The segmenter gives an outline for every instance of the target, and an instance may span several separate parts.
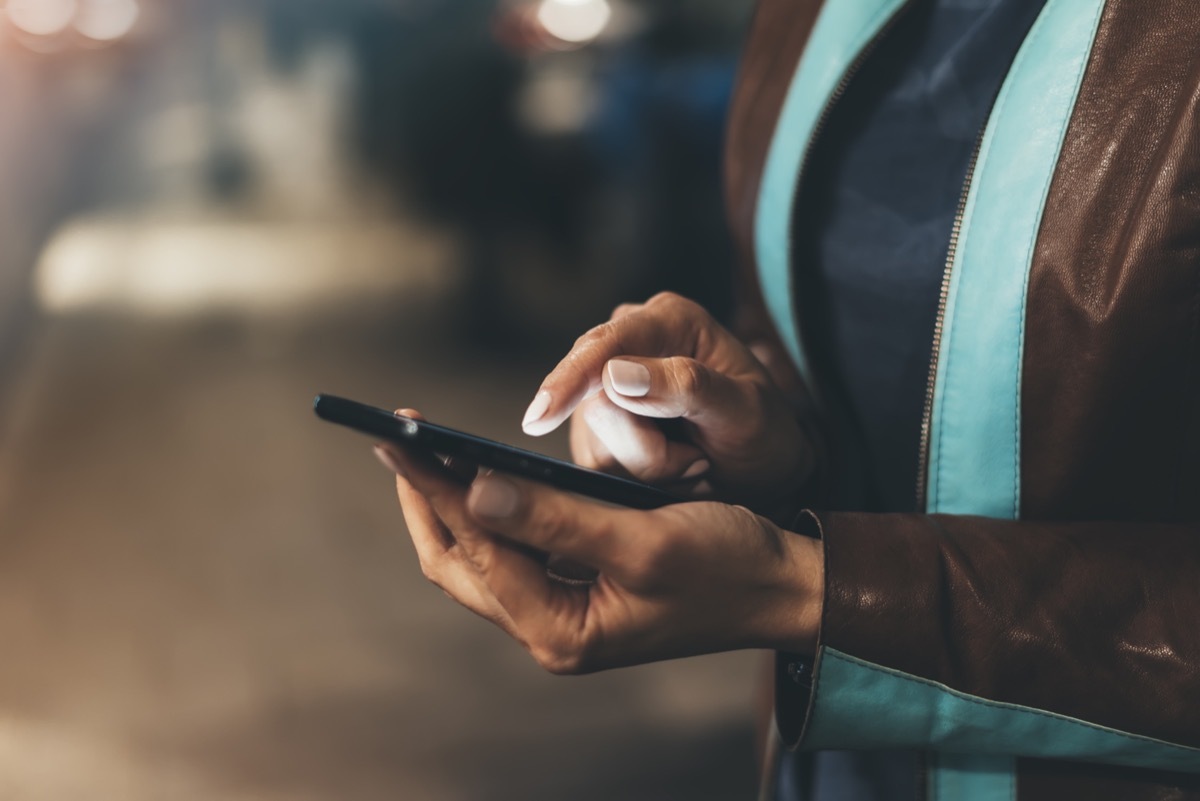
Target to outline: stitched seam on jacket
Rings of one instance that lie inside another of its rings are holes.
[[[1189,349],[1191,369],[1188,392],[1184,393],[1181,416],[1186,420],[1189,410],[1195,409],[1200,398],[1200,257],[1192,260],[1195,273],[1195,289],[1192,306],[1192,335]],[[1196,441],[1197,432],[1200,431],[1200,419],[1193,412],[1189,429],[1190,436],[1180,438],[1179,455],[1175,472],[1174,501],[1176,514],[1182,517],[1193,510],[1183,508],[1183,478],[1189,458],[1194,459],[1197,455],[1189,450],[1190,444]],[[1196,108],[1196,103],[1191,101],[1200,91],[1200,65],[1191,74],[1194,80],[1191,85],[1196,87],[1189,99],[1188,108]],[[1175,128],[1182,126],[1182,121],[1177,121]],[[1193,139],[1200,139],[1199,135]]]
[[[1192,311],[1193,319],[1190,353],[1192,354],[1192,363],[1190,395],[1195,402],[1200,394],[1200,258],[1196,263],[1196,285]],[[1194,413],[1190,427],[1191,437],[1183,438],[1179,461],[1179,467],[1176,471],[1176,486],[1175,493],[1177,506],[1182,506],[1182,476],[1187,458],[1197,458],[1189,449],[1188,443],[1194,441],[1200,428],[1200,419]],[[1185,409],[1189,408],[1185,398]],[[1185,511],[1180,507],[1179,512]]]
[[[1200,754],[1200,748],[1193,748],[1145,736],[1130,733],[1056,713],[1016,704],[988,700],[971,695],[936,681],[885,668],[850,655],[826,649],[825,659],[837,659],[898,680],[924,685],[949,694],[958,699],[979,706],[1035,715],[1091,731],[1113,735],[1139,743],[1172,750],[1188,756]]]
[[[1020,421],[1021,362],[1023,355],[1026,303],[1030,270],[1026,268],[1022,286],[1016,386],[1017,395],[1014,411],[1014,438],[1013,517],[1019,519],[1020,503]],[[1009,76],[1018,71],[1043,33],[1047,16],[1043,13],[1036,19],[1008,71]],[[1000,117],[1008,103],[1012,86],[1006,79],[987,124]],[[945,437],[939,435],[938,450],[938,480],[934,495],[935,510],[939,506],[944,468],[943,456]],[[989,156],[994,139],[985,136],[986,149],[980,153],[982,168],[976,183],[977,187],[993,169]],[[1044,211],[1049,188],[1057,169],[1065,134],[1065,129],[1056,148],[1054,160],[1055,169],[1051,170],[1042,191],[1041,207]],[[1083,59],[1073,79],[1076,87],[1071,100],[1072,116],[1083,73],[1090,61],[1090,56]],[[945,348],[945,373],[948,379],[952,354],[953,320],[944,340]],[[968,223],[959,244],[959,254],[966,254],[972,229]],[[973,192],[964,215],[965,221],[973,218],[978,192]],[[1032,259],[1041,219],[1039,211],[1039,225],[1033,227],[1027,252]],[[1090,25],[1094,32],[1106,3],[1099,3]],[[944,390],[939,405],[939,418],[944,419],[946,394]]]
[[[1038,224],[1032,227],[1027,248],[1027,262],[1022,283],[1016,385],[1016,402],[1014,406],[1014,452],[1016,456],[1014,467],[1013,519],[1020,519],[1021,492],[1020,487],[1021,463],[1021,407],[1026,318],[1028,306],[1028,292],[1033,260],[1051,186],[1058,171],[1058,165],[1078,100],[1085,72],[1091,61],[1091,56],[1100,19],[1106,4],[1099,3],[1090,23],[1093,32],[1087,57],[1081,59],[1080,64],[1072,79],[1075,88],[1071,96],[1069,112],[1053,156],[1054,167],[1046,177],[1041,193],[1038,216]],[[1034,29],[1030,34],[1031,39],[1038,33]]]

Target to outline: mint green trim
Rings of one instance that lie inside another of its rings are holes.
[[[937,751],[940,765],[951,769],[954,775],[945,777],[945,787],[972,787],[970,795],[941,795],[941,799],[993,797],[1001,783],[1010,787],[1011,776],[991,774],[1001,763],[997,760],[979,760],[975,757],[1009,758],[1020,756],[1092,761],[1121,765],[1200,773],[1200,749],[1187,747],[1024,706],[993,701],[958,691],[945,685],[882,667],[826,647],[821,649],[815,671],[813,706],[804,747],[816,749],[898,749],[927,747]],[[931,790],[944,778],[931,776]],[[952,758],[957,754],[971,757],[959,760]]]
[[[953,262],[938,361],[929,446],[927,508],[931,512],[983,515],[1009,519],[1018,518],[1020,502],[1020,392],[1026,293],[1033,252],[1047,197],[1105,0],[1048,0],[1018,53],[995,104],[982,144],[965,210],[956,256]]]
[[[756,262],[766,307],[787,350],[810,388],[815,389],[799,336],[794,306],[791,276],[791,227],[797,181],[803,158],[821,115],[847,71],[863,49],[885,25],[905,0],[835,0],[824,4],[789,88],[768,153],[756,206],[754,238]]]
[[[953,801],[958,798],[972,801],[1014,801],[1016,797],[1015,759],[1009,756],[940,753],[930,755],[927,785],[927,801]]]

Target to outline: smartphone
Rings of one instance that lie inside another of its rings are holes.
[[[435,424],[402,416],[389,411],[328,394],[319,394],[314,401],[314,411],[319,418],[407,447],[470,461],[481,466],[535,480],[560,489],[610,503],[637,509],[652,509],[687,500],[646,484],[584,468],[570,463]]]

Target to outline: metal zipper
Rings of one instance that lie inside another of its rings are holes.
[[[933,339],[920,434],[919,458],[916,487],[917,511],[925,511],[927,507],[926,495],[928,484],[929,450],[933,404],[940,348],[944,328],[945,316],[953,266],[962,230],[963,219],[986,127],[986,122],[977,135],[958,202],[949,240],[933,333]]]

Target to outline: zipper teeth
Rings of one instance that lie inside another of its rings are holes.
[[[937,313],[934,325],[932,347],[920,433],[919,459],[916,490],[917,511],[924,511],[927,507],[926,495],[928,483],[929,451],[933,405],[941,342],[945,325],[945,317],[953,265],[957,252],[969,193],[982,144],[983,132],[981,128],[970,157],[951,230],[940,290]]]

